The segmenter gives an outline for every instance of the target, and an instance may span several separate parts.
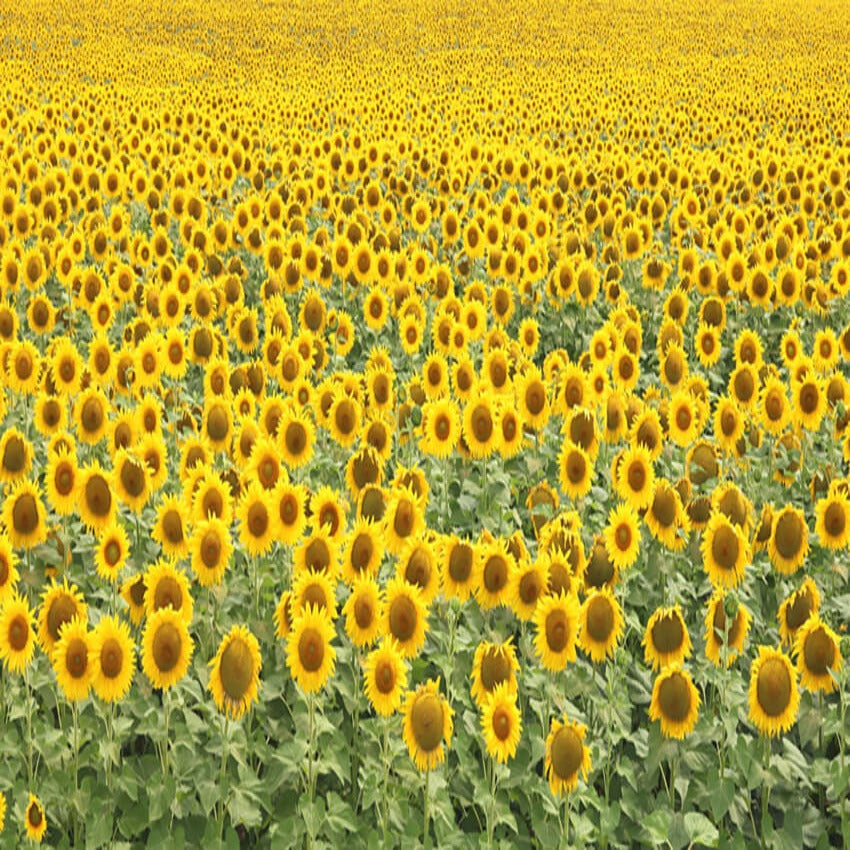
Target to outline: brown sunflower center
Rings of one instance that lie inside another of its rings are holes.
[[[70,495],[73,490],[75,478],[71,464],[66,461],[60,463],[55,474],[54,481],[56,489],[61,496],[66,497]]]
[[[775,536],[776,547],[782,557],[787,559],[791,559],[798,555],[804,542],[804,524],[796,513],[787,512],[781,515],[777,521]]]
[[[525,401],[527,409],[533,416],[537,416],[543,411],[546,400],[546,396],[545,389],[540,381],[534,381],[527,387],[525,395]]]
[[[679,650],[682,645],[684,634],[681,620],[675,613],[669,613],[657,620],[651,631],[652,643],[657,652],[667,654]]]
[[[63,626],[71,621],[78,614],[76,602],[69,594],[62,593],[53,600],[48,610],[47,617],[47,631],[53,641],[58,641],[60,632]]]
[[[183,601],[183,593],[179,583],[176,579],[170,576],[165,576],[158,581],[154,593],[154,609],[157,610],[170,606],[173,610],[177,611],[181,609]]]
[[[822,627],[818,627],[806,637],[804,647],[804,657],[806,668],[812,673],[819,676],[825,675],[835,662],[835,645],[833,641]]]
[[[820,396],[818,389],[813,383],[806,383],[800,390],[798,398],[800,409],[806,414],[812,414],[816,412],[819,404]]]
[[[18,473],[22,471],[26,463],[26,447],[24,442],[20,437],[13,435],[7,442],[4,449],[2,464],[4,469],[11,473]]]
[[[628,486],[633,492],[638,493],[642,491],[646,483],[647,476],[646,471],[641,463],[635,463],[630,466],[627,475]]]
[[[343,436],[347,436],[352,433],[356,424],[356,417],[353,403],[349,400],[342,400],[337,407],[334,416],[334,420],[337,428]]]
[[[545,629],[546,641],[549,648],[552,652],[559,653],[563,651],[567,645],[570,634],[569,622],[565,611],[559,609],[555,609],[546,616]]]
[[[154,662],[158,670],[163,673],[167,673],[175,668],[179,660],[182,648],[182,640],[180,632],[176,626],[169,622],[165,622],[158,627],[153,638],[152,653]]]
[[[660,685],[658,695],[658,703],[663,716],[673,722],[682,722],[688,715],[691,709],[691,701],[692,697],[688,681],[681,673],[675,672],[665,679]]]
[[[667,488],[659,488],[656,492],[652,505],[652,513],[658,524],[664,528],[669,528],[675,521],[677,513],[677,508],[675,496],[673,491]]]
[[[376,666],[375,671],[375,683],[378,690],[381,694],[388,694],[392,692],[395,686],[396,678],[394,665],[388,660],[380,660]]]
[[[104,558],[107,564],[111,567],[115,567],[119,562],[121,555],[121,546],[114,540],[109,540],[104,548]]]
[[[40,807],[36,803],[32,803],[28,808],[27,813],[27,818],[29,823],[33,828],[37,829],[41,826],[43,818]]]
[[[443,708],[439,698],[435,694],[425,693],[416,698],[411,709],[411,724],[414,738],[419,749],[425,752],[433,752],[439,745],[443,736]]]
[[[453,581],[459,584],[465,583],[469,578],[471,574],[473,563],[473,552],[472,547],[464,543],[458,543],[452,549],[449,558],[449,574]]]
[[[24,536],[32,534],[38,527],[39,519],[39,515],[37,503],[33,495],[29,493],[23,493],[17,499],[14,504],[12,514],[14,530],[19,534]]]
[[[26,618],[22,615],[17,615],[12,620],[9,626],[8,633],[8,639],[13,651],[20,652],[24,650],[27,644],[29,637],[29,626]]]
[[[795,592],[792,604],[787,608],[786,620],[788,627],[793,631],[800,627],[808,618],[811,614],[813,609],[813,600],[809,592]]]
[[[757,683],[757,697],[759,705],[768,716],[775,717],[783,713],[790,703],[793,684],[791,676],[785,663],[781,659],[770,657],[759,668]]]
[[[490,593],[494,594],[500,592],[506,585],[508,578],[508,564],[503,556],[497,554],[489,557],[486,562],[483,572],[483,583],[486,590]]]
[[[113,638],[109,638],[103,642],[100,654],[100,662],[101,670],[104,676],[110,679],[116,678],[121,672],[123,668],[123,651],[119,642]]]
[[[521,579],[519,583],[519,594],[522,601],[525,605],[534,605],[538,600],[543,589],[542,583],[538,574],[536,571],[528,571]]]
[[[112,495],[108,484],[101,474],[95,474],[86,482],[85,491],[85,499],[88,508],[94,516],[101,518],[108,516],[112,506]]]
[[[728,570],[733,569],[737,562],[739,551],[739,540],[733,529],[729,526],[724,525],[718,528],[713,538],[711,551],[714,560],[721,569]]]
[[[66,669],[71,677],[75,679],[81,679],[85,674],[87,669],[88,655],[88,651],[86,642],[78,636],[69,641],[66,649],[65,660]]]
[[[587,615],[587,630],[591,638],[598,643],[606,643],[613,631],[615,620],[613,608],[609,600],[602,596],[597,596],[588,602]]]
[[[144,491],[146,482],[145,477],[145,471],[143,466],[132,460],[126,460],[121,467],[120,478],[122,485],[127,493],[133,498],[139,497]]]
[[[202,562],[207,569],[215,569],[219,564],[222,552],[222,548],[221,541],[215,532],[209,531],[204,535],[201,543],[200,552]]]
[[[222,406],[218,405],[211,409],[208,417],[207,430],[211,439],[217,442],[221,442],[226,438],[228,431],[228,420],[226,412]]]
[[[478,442],[483,443],[487,443],[492,436],[494,428],[492,415],[488,407],[482,404],[478,404],[473,410],[471,418],[471,427],[473,435]]]
[[[309,673],[316,672],[321,667],[325,653],[324,641],[320,632],[312,626],[304,629],[299,639],[298,648],[298,652],[299,660],[304,669]]]
[[[622,523],[617,526],[614,537],[615,537],[615,544],[620,551],[625,552],[630,548],[633,540],[633,535],[631,527],[627,523]]]
[[[171,544],[176,545],[182,543],[184,538],[183,531],[183,526],[181,516],[177,510],[171,509],[163,514],[162,523],[162,527],[165,537]]]
[[[369,628],[373,624],[375,613],[375,609],[372,599],[361,594],[356,600],[354,606],[354,614],[355,620],[359,628],[364,630]]]
[[[297,459],[305,450],[307,443],[307,433],[304,425],[300,422],[295,421],[289,423],[286,429],[284,438],[286,447],[289,454]]]
[[[496,647],[488,647],[484,653],[481,662],[481,681],[485,689],[490,693],[498,684],[509,681],[511,674],[511,664],[507,653]]]
[[[130,586],[130,597],[134,605],[138,607],[143,606],[146,589],[146,585],[143,577],[141,577]]]
[[[844,506],[839,502],[833,502],[828,505],[824,514],[824,524],[828,534],[832,537],[839,538],[843,535],[846,527],[847,519]]]
[[[512,728],[512,719],[508,709],[501,706],[494,711],[492,719],[492,727],[494,734],[499,741],[505,741],[510,735]]]
[[[248,644],[240,638],[232,639],[222,654],[220,665],[220,674],[222,687],[225,693],[230,699],[238,701],[244,697],[250,686],[254,673],[254,660]]]
[[[418,615],[414,602],[406,596],[399,596],[391,603],[389,614],[389,624],[392,635],[398,640],[403,643],[410,639],[416,628]]]
[[[564,726],[557,731],[553,737],[550,750],[550,760],[554,774],[561,779],[568,779],[576,774],[581,766],[583,755],[583,748],[581,740],[577,733],[570,727]]]
[[[305,551],[305,563],[308,568],[317,572],[324,572],[330,567],[331,561],[330,552],[327,544],[322,538],[315,538],[309,543]]]
[[[101,403],[98,399],[90,398],[83,405],[81,413],[81,421],[84,429],[87,433],[92,434],[97,433],[103,424],[104,418],[104,411]]]
[[[247,519],[247,523],[250,533],[256,538],[260,538],[267,532],[269,525],[269,516],[265,505],[260,502],[255,502],[248,508]]]
[[[413,530],[415,519],[415,508],[410,499],[402,497],[398,503],[393,523],[393,527],[395,532],[398,536],[403,538],[409,536]]]
[[[569,454],[566,465],[567,476],[570,482],[575,485],[582,483],[585,479],[587,471],[587,465],[584,457],[578,451],[574,451]]]

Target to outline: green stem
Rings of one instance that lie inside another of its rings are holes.
[[[26,717],[27,729],[28,758],[27,763],[29,788],[33,791],[34,785],[33,756],[32,716],[32,702],[29,681],[28,668],[25,668],[24,678],[25,684]]]
[[[766,737],[764,743],[764,756],[763,765],[765,774],[762,785],[761,800],[761,847],[766,848],[766,843],[765,830],[769,817],[770,775],[771,739]]]
[[[224,786],[226,776],[226,772],[228,753],[227,730],[227,715],[222,713],[220,726],[221,738],[221,755],[219,777],[219,788],[220,796],[218,817],[219,833],[220,840],[223,840],[225,814],[226,810],[226,800]]]
[[[73,847],[79,846],[79,823],[76,811],[76,798],[79,792],[78,772],[79,760],[79,712],[78,703],[75,699],[72,703],[73,731],[73,767],[75,803],[72,807],[72,817],[74,841]]]
[[[490,772],[491,776],[489,808],[487,818],[487,843],[488,847],[492,847],[495,827],[495,810],[497,786],[496,764],[495,759],[491,757],[490,762]]]
[[[382,788],[383,792],[382,807],[382,830],[384,838],[384,847],[389,846],[389,825],[388,820],[389,798],[389,780],[391,769],[391,763],[389,739],[391,717],[384,717],[382,753],[384,765],[383,783]]]
[[[444,528],[450,527],[449,516],[449,455],[445,456],[443,466],[444,466],[443,473],[444,478],[443,483],[443,503],[444,501],[443,524]]]
[[[106,765],[106,780],[107,788],[111,795],[113,786],[112,775],[112,747],[114,743],[114,702],[110,700],[108,712],[106,713],[107,725],[108,753]]]
[[[424,850],[429,850],[430,846],[429,811],[429,788],[430,770],[425,770],[423,807],[424,812],[423,835],[423,844]]]
[[[672,812],[675,813],[676,809],[676,794],[675,785],[677,765],[677,750],[670,758],[669,762],[670,778],[669,794],[670,796],[670,807]]]
[[[359,669],[359,658],[358,653],[352,646],[352,667],[354,687],[354,702],[352,736],[351,764],[352,778],[352,799],[355,815],[359,808],[359,760],[358,756],[359,750],[358,742],[359,734],[360,704],[360,691],[358,687]]]
[[[570,847],[570,832],[571,820],[572,798],[572,793],[568,791],[565,795],[564,818],[562,826],[562,833],[564,841],[564,845],[568,848]]]
[[[171,705],[170,692],[167,688],[163,693],[164,719],[164,737],[161,756],[162,764],[163,778],[167,777],[168,773],[169,736],[170,718]]]

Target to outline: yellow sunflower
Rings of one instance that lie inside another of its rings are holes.
[[[80,470],[80,478],[78,488],[78,509],[81,520],[89,529],[96,533],[101,533],[107,528],[114,523],[117,513],[117,500],[111,487],[108,475],[98,461],[94,461]]]
[[[549,581],[549,555],[542,555],[533,561],[529,560],[517,567],[512,576],[509,592],[510,606],[519,618],[526,621],[532,620],[542,599],[547,592]]]
[[[391,636],[397,643],[399,651],[407,658],[412,658],[419,654],[425,642],[428,609],[422,599],[420,589],[399,578],[393,578],[387,583],[384,610],[383,634]]]
[[[660,720],[661,732],[665,737],[682,739],[692,732],[697,721],[700,702],[698,691],[694,685],[689,672],[682,669],[678,663],[671,666],[665,666],[661,673],[655,678],[649,711],[650,721]]]
[[[410,755],[419,770],[428,771],[435,769],[445,758],[444,744],[449,747],[453,731],[453,712],[447,701],[439,692],[440,681],[432,679],[419,686],[415,692],[408,692],[403,705],[404,719],[403,737]]]
[[[26,600],[15,591],[4,602],[0,610],[0,658],[8,671],[23,674],[33,658],[35,647],[35,627],[33,614]]]
[[[691,654],[692,646],[680,607],[677,603],[671,607],[657,609],[648,621],[643,640],[645,655],[645,663],[652,665],[654,671],[662,668],[679,664]]]
[[[617,494],[633,508],[638,511],[649,506],[652,500],[655,478],[649,450],[644,445],[635,445],[627,448],[621,459],[617,472],[615,487]]]
[[[51,654],[51,661],[59,687],[67,700],[77,702],[85,699],[89,692],[94,668],[90,637],[86,620],[79,617],[75,617],[61,628],[60,637]]]
[[[276,513],[273,509],[272,501],[268,491],[264,490],[257,481],[252,481],[236,507],[236,517],[239,523],[239,540],[249,556],[261,556],[269,552],[273,544],[278,523]]]
[[[293,545],[300,539],[306,526],[307,520],[305,508],[307,500],[307,492],[304,485],[294,484],[281,478],[271,495],[272,508],[279,520],[278,524],[277,539],[284,544]]]
[[[850,542],[850,500],[838,491],[816,501],[815,510],[816,521],[815,529],[820,545],[827,548],[836,550],[846,548]]]
[[[19,574],[17,568],[17,559],[10,540],[0,530],[0,607],[14,594],[19,580]]]
[[[28,803],[25,812],[25,826],[27,837],[34,842],[40,843],[47,829],[47,820],[45,811],[43,806],[36,796],[30,793]]]
[[[545,669],[555,672],[565,669],[567,663],[576,661],[576,645],[578,637],[580,607],[575,593],[561,593],[544,596],[537,606],[534,616],[536,631],[534,642],[535,652]]]
[[[59,639],[63,627],[75,618],[87,619],[87,606],[82,594],[76,586],[63,579],[62,585],[53,580],[44,588],[38,618],[38,641],[45,654],[51,655]]]
[[[351,584],[365,576],[376,577],[383,558],[384,547],[382,539],[373,524],[361,518],[347,535],[341,558],[343,579]]]
[[[608,522],[603,532],[603,537],[610,560],[618,570],[623,570],[632,566],[637,559],[640,551],[640,527],[637,512],[625,502],[610,510]]]
[[[760,733],[772,737],[789,730],[796,720],[800,698],[797,683],[797,676],[789,658],[781,651],[765,646],[758,646],[758,657],[752,664],[748,691],[749,717]]]
[[[564,714],[562,720],[552,719],[550,730],[545,743],[544,767],[551,791],[554,795],[571,793],[577,787],[579,772],[586,779],[591,767],[590,750],[584,743],[586,727],[582,724],[571,720]]]
[[[606,588],[592,590],[580,608],[580,625],[579,644],[585,653],[589,655],[594,662],[599,663],[604,661],[608,655],[613,655],[622,633],[624,624],[620,606],[611,591]]]
[[[229,528],[224,522],[211,513],[209,518],[196,523],[189,542],[189,548],[191,556],[191,567],[201,586],[210,587],[221,583],[229,563],[232,552],[232,545]]]
[[[229,717],[237,720],[243,716],[258,698],[259,676],[262,665],[258,641],[254,635],[244,626],[234,625],[221,642],[215,657],[208,663],[211,668],[208,687],[219,710],[223,712]]]
[[[736,587],[743,578],[745,568],[749,560],[749,544],[740,529],[729,520],[725,514],[717,512],[712,514],[703,533],[702,548],[703,563],[710,580],[715,586]]]
[[[136,649],[126,622],[116,617],[107,615],[103,617],[90,635],[90,647],[93,671],[91,685],[93,692],[104,702],[119,701],[124,698],[129,690],[136,667]]]
[[[181,559],[189,553],[190,543],[190,531],[188,527],[187,510],[184,506],[184,502],[178,495],[170,495],[163,498],[156,510],[156,519],[150,533],[152,538],[159,543],[164,554],[170,558]]]
[[[190,590],[187,576],[171,562],[165,559],[160,559],[149,567],[145,575],[145,602],[146,614],[149,616],[162,609],[170,608],[184,620],[187,625],[191,623],[194,605]]]
[[[739,602],[729,599],[729,610],[727,614],[727,597],[722,588],[716,588],[708,602],[705,618],[705,633],[706,655],[715,666],[722,664],[724,641],[726,645],[726,667],[730,666],[737,656],[741,652],[749,630],[751,619],[749,611]]]
[[[356,580],[352,586],[352,591],[343,608],[346,632],[356,647],[363,648],[375,642],[380,635],[383,621],[383,594],[374,577],[367,575]]]
[[[495,540],[483,543],[477,548],[477,559],[475,568],[474,591],[480,607],[485,610],[504,604],[510,586],[513,573],[516,568],[515,560],[502,540]]]
[[[471,694],[478,707],[482,708],[497,686],[504,685],[509,694],[516,694],[518,685],[516,675],[520,668],[513,643],[513,638],[509,637],[504,643],[492,643],[484,640],[479,644],[474,655],[471,677]]]
[[[797,659],[797,670],[800,675],[802,686],[811,691],[821,691],[825,693],[831,693],[837,688],[836,675],[843,665],[840,649],[840,641],[838,635],[821,620],[816,612],[797,630],[794,648]]]
[[[521,715],[516,703],[516,693],[509,693],[506,682],[496,686],[488,696],[481,712],[481,726],[488,754],[503,764],[515,756],[521,735],[522,727]]]
[[[392,638],[386,635],[378,647],[372,650],[367,656],[364,667],[365,693],[377,714],[384,717],[390,717],[401,706],[404,693],[407,687],[407,672],[403,656]]]
[[[136,573],[125,580],[121,588],[121,596],[127,604],[129,609],[128,613],[133,624],[138,625],[142,620],[145,614],[145,597],[146,591],[145,578],[144,574]]]
[[[12,483],[23,478],[29,473],[32,463],[32,446],[23,433],[13,426],[5,430],[0,440],[0,482]]]
[[[580,499],[588,493],[591,487],[594,469],[592,461],[584,450],[569,439],[565,439],[558,458],[559,478],[562,491],[569,497],[573,499]]]
[[[474,589],[474,584],[476,576],[475,569],[477,562],[477,554],[474,545],[471,541],[462,539],[455,535],[451,535],[443,539],[439,547],[439,563],[441,574],[441,581],[444,596],[449,599],[455,598],[462,602],[469,599]]]
[[[332,621],[327,611],[308,604],[302,612],[294,618],[287,640],[287,664],[294,679],[301,690],[308,694],[321,690],[333,673],[336,657],[336,651],[331,642],[335,634]]]
[[[809,550],[808,529],[805,517],[802,509],[788,505],[780,510],[774,512],[771,535],[768,545],[768,553],[773,566],[780,572],[786,575],[790,575],[797,571],[802,564]]]
[[[42,543],[47,539],[46,510],[37,484],[25,479],[12,484],[3,501],[2,518],[8,536],[15,548],[29,550]]]
[[[402,551],[407,541],[418,539],[425,530],[424,505],[409,486],[393,487],[383,520],[386,549],[392,554],[399,555]]]
[[[147,466],[135,453],[123,448],[118,448],[113,463],[113,475],[112,479],[113,489],[120,500],[135,513],[140,513],[147,502],[150,494],[149,470]]]
[[[298,616],[309,606],[316,608],[328,614],[332,621],[337,616],[336,583],[326,572],[310,569],[296,569],[292,589],[292,612],[294,616]]]
[[[165,691],[178,683],[186,675],[194,648],[193,641],[189,633],[186,621],[179,612],[170,607],[158,609],[147,618],[142,637],[142,668],[153,687]]]

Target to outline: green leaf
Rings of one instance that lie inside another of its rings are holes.
[[[722,819],[726,814],[735,796],[736,790],[734,782],[727,777],[711,786],[710,806],[713,817],[718,821]]]
[[[669,832],[672,818],[671,812],[666,809],[657,809],[643,819],[643,826],[653,843],[658,844],[663,844],[667,842]]]
[[[689,812],[684,815],[685,830],[686,829],[690,842],[700,844],[711,847],[716,846],[719,839],[719,832],[712,822],[704,815],[698,812]]]
[[[237,785],[234,790],[227,809],[234,824],[241,824],[248,828],[257,827],[261,822],[260,802],[256,795]]]

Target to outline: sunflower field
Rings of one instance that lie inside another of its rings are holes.
[[[850,415],[850,21],[841,0],[650,1],[524,0],[516,4],[451,0],[159,0],[0,0],[0,691],[0,848],[293,848],[850,847],[849,683]]]

